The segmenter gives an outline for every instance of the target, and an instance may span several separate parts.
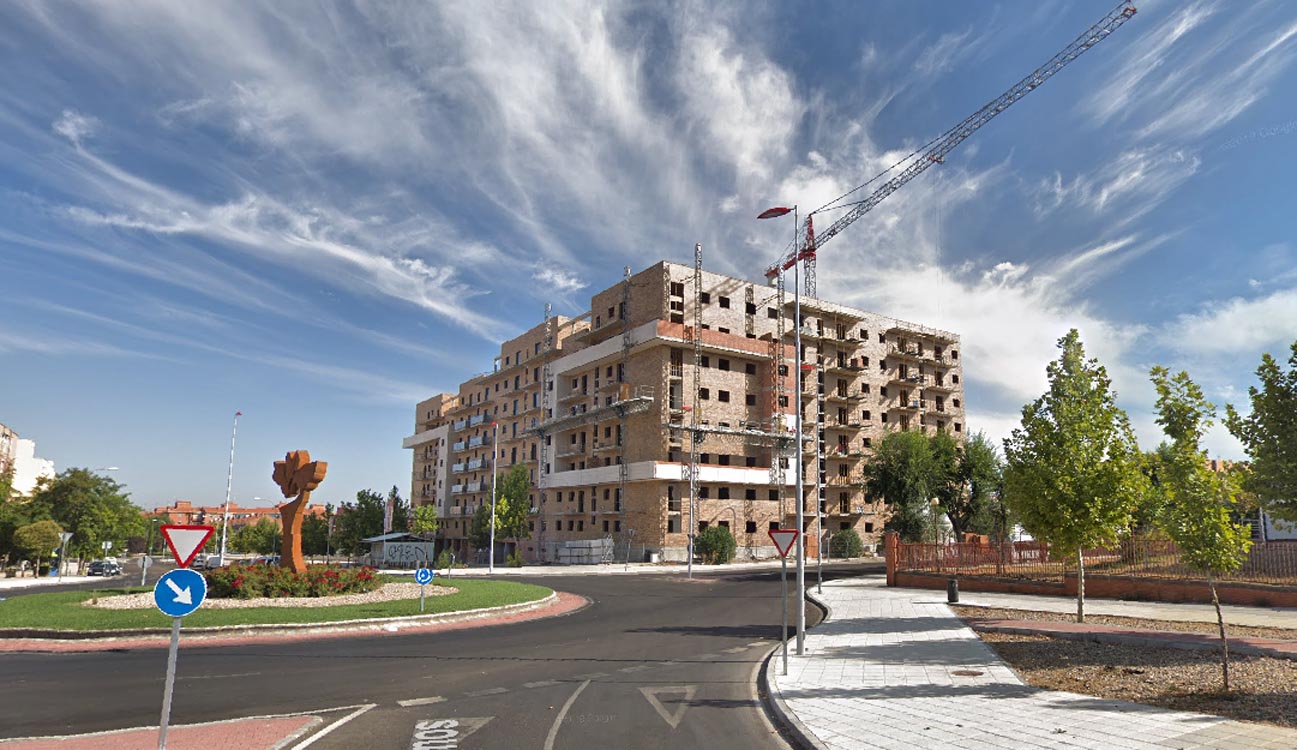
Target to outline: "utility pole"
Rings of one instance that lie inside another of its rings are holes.
[[[234,459],[235,443],[237,432],[237,420],[242,415],[241,411],[236,411],[233,420],[230,454],[227,477],[227,487],[223,512],[223,519],[219,554],[222,566],[224,565],[226,556],[229,520],[229,511],[232,489],[232,472]]]
[[[493,429],[493,437],[491,442],[492,460],[491,505],[491,514],[489,532],[488,572],[494,572],[494,555],[496,511],[497,463],[498,452],[498,435],[499,427],[498,422],[494,421],[490,424]]]
[[[795,371],[797,386],[795,424],[796,481],[795,486],[796,510],[795,514],[797,535],[794,550],[796,555],[797,603],[796,623],[797,633],[796,654],[804,655],[805,605],[804,504],[804,474],[803,417],[801,371],[803,358],[801,341],[802,321],[800,302],[800,262],[794,262],[794,277]],[[794,248],[796,248],[798,223],[796,206],[794,206]],[[799,253],[794,252],[795,259]]]

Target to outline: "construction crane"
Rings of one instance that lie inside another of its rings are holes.
[[[818,249],[902,187],[932,166],[944,163],[946,156],[979,129],[1053,76],[1119,28],[1136,14],[1136,7],[1124,1],[1088,29],[1047,62],[977,111],[872,179],[807,215],[805,222],[805,239],[800,245],[795,238],[783,258],[766,270],[767,279],[773,280],[799,261],[804,261],[807,296],[816,297],[815,264]],[[815,213],[851,206],[850,210],[840,217],[819,235],[814,232],[813,218]],[[862,200],[851,202],[842,201],[899,168],[894,175]]]

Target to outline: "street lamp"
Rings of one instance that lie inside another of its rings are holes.
[[[232,487],[232,475],[237,427],[237,420],[242,415],[241,411],[236,411],[233,418],[230,455],[227,476],[227,487],[223,513],[223,519],[219,555],[222,566],[225,561],[227,546],[229,518],[229,510]]]
[[[101,472],[99,471],[108,472],[118,471],[120,467],[112,466],[106,467],[100,467],[93,470],[96,472]]]
[[[795,406],[795,442],[796,472],[795,487],[797,536],[795,543],[796,578],[797,582],[796,654],[804,655],[805,607],[804,512],[804,480],[801,387],[800,375],[802,365],[800,287],[800,254],[797,235],[798,225],[796,204],[791,208],[778,206],[767,209],[758,215],[758,219],[776,218],[792,213],[794,217],[793,254],[794,286],[795,364],[797,391],[794,396]]]
[[[495,540],[496,506],[497,462],[499,452],[498,445],[498,437],[499,427],[498,422],[494,421],[490,424],[493,429],[493,437],[491,442],[492,460],[491,507],[491,514],[489,535],[488,572],[494,572],[494,550]]]

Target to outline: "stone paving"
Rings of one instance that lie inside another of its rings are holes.
[[[1085,748],[1125,750],[1297,748],[1297,731],[1028,686],[948,608],[939,592],[887,588],[880,577],[827,582],[819,598],[831,608],[830,618],[807,634],[805,656],[790,655],[788,676],[783,676],[777,650],[768,667],[772,697],[813,746],[835,750],[911,748]]]

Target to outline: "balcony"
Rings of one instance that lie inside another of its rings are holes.
[[[491,444],[493,438],[489,435],[481,435],[470,438],[467,444],[467,448],[471,449]]]
[[[924,384],[924,389],[928,391],[933,391],[946,393],[950,393],[956,390],[954,384],[947,380],[935,381]]]
[[[924,376],[911,374],[902,374],[898,371],[890,376],[888,383],[890,385],[907,385],[922,386],[925,380]]]
[[[864,371],[865,367],[860,364],[861,360],[855,359],[850,360],[836,361],[826,366],[826,371],[832,373],[839,374],[854,375]]]
[[[573,391],[564,395],[559,398],[559,403],[566,403],[576,401],[590,397],[590,393],[586,391]]]
[[[467,446],[466,442],[461,440],[456,442],[452,445],[452,451],[457,452],[461,452],[465,450]]]
[[[487,463],[487,458],[479,457],[466,462],[465,467],[465,471],[474,471],[483,468]]]
[[[486,415],[476,415],[469,418],[468,423],[468,427],[473,427],[483,423],[487,419]]]
[[[863,423],[858,420],[849,420],[845,422],[839,422],[835,420],[826,421],[826,430],[833,431],[857,431],[863,428]]]
[[[586,455],[586,443],[582,442],[574,445],[570,444],[559,449],[556,453],[556,457],[561,458],[572,456]]]
[[[468,425],[468,420],[459,420],[453,423],[453,431],[462,431],[466,429]]]
[[[615,441],[609,441],[604,443],[596,442],[593,445],[593,453],[621,451],[622,446],[620,443]]]
[[[928,405],[925,400],[911,400],[899,402],[889,407],[888,411],[893,412],[916,413],[921,410],[926,409]]]
[[[459,473],[465,471],[465,466],[466,466],[464,462],[459,462],[452,465],[451,470],[452,473]]]

